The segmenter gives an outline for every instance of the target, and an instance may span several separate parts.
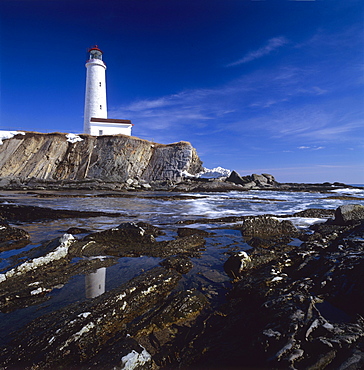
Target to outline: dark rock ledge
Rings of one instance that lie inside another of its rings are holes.
[[[226,271],[235,281],[227,303],[206,322],[204,334],[195,341],[194,350],[186,350],[186,356],[194,357],[193,366],[224,368],[279,368],[302,369],[361,369],[364,365],[364,215],[364,206],[352,205],[340,207],[337,211],[335,219],[311,227],[313,234],[301,235],[307,241],[298,247],[290,245],[274,245],[267,248],[254,248],[248,253],[242,252],[232,255],[225,264]],[[241,233],[259,236],[259,229],[265,237],[272,221],[259,217],[247,229],[243,228]],[[293,235],[291,228],[288,224],[285,233]],[[215,357],[213,353],[219,353],[219,357]]]
[[[60,210],[42,207],[32,206],[26,206],[14,204],[4,204],[0,203],[0,218],[5,219],[10,222],[29,222],[53,219],[89,217],[98,217],[102,216],[113,217],[119,217],[123,215],[119,213],[115,213],[87,211],[65,210]]]

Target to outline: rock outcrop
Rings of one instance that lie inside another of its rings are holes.
[[[66,134],[58,133],[43,134],[42,133],[27,132],[23,135],[17,135],[10,139],[5,140],[0,147],[0,178],[21,179],[52,180],[60,181],[94,179],[105,181],[124,183],[131,179],[150,181],[168,180],[177,181],[181,179],[183,170],[195,175],[202,170],[202,164],[194,148],[187,142],[182,142],[166,145],[159,144],[133,137],[123,135],[103,136],[79,135],[78,141],[68,139]]]
[[[240,176],[236,171],[232,171],[231,175],[225,180],[228,182],[234,183],[240,185],[242,185],[245,189],[249,189],[259,187],[272,187],[278,185],[278,184],[273,176],[269,174],[260,174],[262,175],[254,174],[246,176]]]

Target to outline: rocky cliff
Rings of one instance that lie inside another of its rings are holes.
[[[4,141],[0,148],[0,178],[51,180],[73,180],[96,179],[104,181],[125,182],[130,179],[136,179],[148,181],[168,180],[179,181],[184,170],[194,175],[202,170],[202,164],[194,148],[187,142],[180,142],[167,145],[158,144],[137,138],[123,135],[107,136],[96,136],[86,135],[72,136],[61,133],[52,133],[48,134],[29,132],[24,132]]]

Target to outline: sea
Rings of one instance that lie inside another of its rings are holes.
[[[251,249],[230,217],[239,216],[251,216],[267,214],[291,220],[298,229],[306,229],[314,223],[327,221],[326,219],[294,217],[294,213],[311,208],[330,209],[334,210],[344,204],[364,204],[364,186],[356,184],[357,188],[335,188],[326,193],[252,190],[241,192],[236,191],[216,193],[136,192],[122,193],[109,193],[105,191],[59,192],[55,193],[43,191],[41,196],[35,192],[0,192],[0,202],[46,207],[54,209],[92,211],[119,212],[122,216],[116,218],[107,216],[101,217],[53,220],[12,225],[30,232],[30,243],[24,248],[0,253],[0,274],[8,270],[11,261],[18,255],[36,248],[43,242],[63,235],[71,227],[78,227],[96,231],[101,231],[115,227],[124,222],[135,222],[144,221],[161,228],[167,234],[156,239],[161,240],[174,239],[177,235],[177,228],[184,227],[201,229],[211,233],[206,238],[206,244],[199,257],[192,258],[194,268],[184,276],[176,289],[197,289],[204,293],[210,300],[212,307],[223,303],[232,284],[223,269],[224,263],[232,252]],[[11,338],[11,333],[20,329],[31,320],[75,302],[80,302],[90,298],[87,289],[91,281],[99,275],[104,283],[100,293],[115,288],[147,270],[157,266],[162,259],[145,256],[120,258],[117,264],[95,272],[94,276],[84,275],[72,276],[66,284],[56,287],[48,294],[48,301],[7,313],[0,313],[0,345],[6,344]],[[295,240],[291,243],[301,244],[299,240]]]

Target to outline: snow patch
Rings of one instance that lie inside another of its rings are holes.
[[[81,141],[82,141],[84,140],[80,137],[78,135],[69,133],[69,134],[66,135],[67,141],[71,143],[75,143]]]
[[[212,169],[203,168],[205,169],[201,172],[195,175],[193,175],[189,173],[185,170],[181,172],[181,175],[186,178],[209,178],[211,179],[216,178],[229,177],[231,173],[231,171],[227,169],[221,167],[217,167]]]
[[[226,177],[230,176],[231,172],[231,170],[223,168],[219,166],[220,167],[217,167],[212,169],[204,168],[204,170],[198,174],[197,173],[196,177],[207,178],[215,178]]]
[[[24,132],[12,131],[0,131],[0,145],[4,144],[3,143],[3,140],[10,139],[16,135],[21,134],[21,135],[25,135],[25,133]]]

